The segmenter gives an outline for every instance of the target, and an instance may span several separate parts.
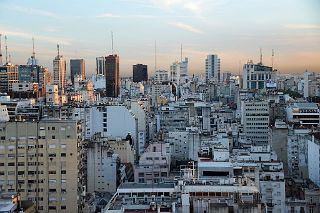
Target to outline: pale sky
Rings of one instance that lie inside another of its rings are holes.
[[[251,59],[255,62],[259,62],[259,49],[262,48],[264,64],[271,65],[272,48],[275,52],[274,61],[275,67],[282,73],[295,73],[302,72],[306,69],[316,72],[320,72],[320,0],[314,0],[92,0],[88,1],[72,0],[31,0],[27,1],[9,0],[0,0],[0,31],[2,35],[2,54],[5,61],[4,40],[4,34],[8,37],[8,50],[14,64],[25,64],[32,53],[32,36],[35,40],[36,57],[42,65],[47,66],[52,72],[52,60],[57,55],[56,44],[60,43],[60,53],[66,58],[68,65],[71,58],[84,58],[86,62],[87,74],[95,73],[95,57],[111,54],[111,30],[114,35],[114,52],[120,56],[120,70],[121,76],[132,76],[132,64],[140,63],[147,64],[150,76],[154,73],[154,52],[155,40],[157,44],[157,68],[169,70],[170,64],[175,61],[180,59],[180,45],[183,44],[183,57],[189,57],[189,74],[195,73],[199,74],[204,73],[204,61],[207,54],[218,54],[221,59],[221,72],[228,71],[238,73],[239,66]]]

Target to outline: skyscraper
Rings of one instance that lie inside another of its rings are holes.
[[[207,81],[211,79],[216,79],[214,80],[220,81],[220,58],[218,58],[218,55],[208,55],[205,61],[206,79]]]
[[[111,55],[110,55],[105,58],[105,67],[106,73],[105,71],[106,83],[106,96],[109,97],[118,97],[120,90],[120,85],[119,66],[119,56],[115,54]]]
[[[59,45],[57,45],[58,54],[53,61],[53,83],[59,87],[59,91],[60,95],[63,94],[64,94],[64,89],[66,86],[67,81],[66,76],[66,62],[63,57],[59,52]]]
[[[147,65],[139,64],[135,64],[137,65],[133,65],[133,82],[137,82],[146,81],[148,80],[148,76]]]
[[[170,81],[176,84],[179,84],[179,63],[177,62],[173,62],[171,66],[170,64]]]
[[[84,59],[71,59],[70,62],[70,72],[72,84],[74,84],[74,78],[79,75],[81,76],[83,80],[86,78],[85,73],[85,63]]]
[[[99,75],[105,75],[105,57],[101,56],[102,57],[97,57],[96,60],[96,74]]]
[[[179,63],[180,67],[179,65],[180,71],[180,83],[184,83],[188,81],[188,59],[189,58],[185,57],[186,58]]]

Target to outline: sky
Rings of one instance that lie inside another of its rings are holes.
[[[157,69],[169,70],[170,64],[175,61],[180,59],[182,43],[182,55],[189,58],[189,74],[204,74],[206,54],[218,54],[221,60],[221,72],[230,71],[236,74],[242,69],[242,65],[251,59],[255,62],[259,62],[261,47],[263,58],[263,63],[271,66],[272,56],[272,49],[274,49],[274,66],[281,73],[300,73],[307,70],[320,73],[320,0],[314,0],[143,0],[92,0],[88,1],[72,0],[31,0],[27,1],[11,0],[0,0],[0,34],[2,34],[2,54],[5,61],[4,40],[4,35],[7,36],[8,52],[11,56],[11,62],[17,64],[25,64],[32,53],[32,37],[34,37],[36,57],[42,65],[47,66],[52,72],[52,60],[57,54],[57,42],[60,46],[60,53],[65,57],[68,65],[71,58],[84,58],[86,62],[86,71],[89,75],[95,73],[95,57],[112,54],[111,30],[113,34],[114,52],[120,56],[120,76],[132,76],[132,65],[137,63],[148,64],[149,75],[153,75],[155,68],[155,42],[157,49]]]

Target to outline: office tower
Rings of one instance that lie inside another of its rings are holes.
[[[147,65],[139,64],[135,64],[137,65],[133,65],[133,82],[137,82],[146,81],[148,80],[148,74]]]
[[[208,80],[213,79],[217,81],[220,81],[220,58],[218,58],[218,55],[208,55],[205,61],[206,78],[207,82]]]
[[[272,67],[266,66],[264,66],[261,62],[257,64],[255,64],[251,61],[248,62],[248,63],[243,66],[243,89],[266,89],[267,87],[267,82],[274,80],[275,76],[275,72],[273,72]]]
[[[82,80],[85,80],[86,76],[85,69],[85,60],[83,59],[71,59],[70,62],[70,73],[72,84],[74,84],[74,78],[78,76],[81,76]]]
[[[67,81],[66,74],[66,62],[63,57],[59,52],[59,45],[57,45],[58,54],[53,61],[53,75],[54,73],[53,80],[53,84],[58,85],[60,95],[63,95],[64,93],[64,89],[66,86]]]
[[[96,60],[96,74],[99,75],[105,75],[105,57],[101,56],[102,57],[97,57]]]
[[[65,120],[44,120],[37,122],[11,122],[1,123],[0,128],[0,139],[1,143],[0,156],[0,163],[1,167],[0,174],[1,193],[18,193],[22,200],[32,200],[39,212],[78,212],[78,202],[77,198],[81,191],[78,195],[78,166],[79,162],[78,155],[78,145],[81,141],[81,126],[77,121]]]
[[[188,59],[189,58],[185,57],[186,58],[179,63],[180,78],[180,82],[182,83],[186,83],[188,80]]]
[[[249,139],[250,139],[253,145],[268,145],[271,139],[269,125],[269,106],[268,102],[264,101],[256,100],[250,101],[242,101],[241,104],[241,108],[242,112],[241,113],[242,117],[241,122],[243,125],[245,134],[248,140]]]
[[[170,81],[176,84],[179,84],[179,62],[173,62],[171,66],[170,64]]]
[[[105,67],[106,73],[105,71],[106,83],[106,96],[109,97],[118,97],[120,90],[120,85],[119,66],[119,56],[115,54],[111,55],[110,55],[105,58]]]
[[[16,66],[8,63],[0,67],[0,92],[5,93],[11,91],[13,82],[14,83],[18,83],[18,66]]]

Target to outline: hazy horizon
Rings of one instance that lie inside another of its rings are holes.
[[[230,71],[237,74],[242,68],[243,64],[252,59],[255,63],[259,62],[261,47],[263,55],[263,63],[271,66],[272,48],[275,52],[274,65],[281,73],[303,73],[306,69],[312,72],[320,72],[320,14],[320,3],[316,0],[284,0],[280,2],[276,0],[265,1],[255,0],[234,1],[230,0],[165,0],[161,1],[151,0],[122,0],[81,2],[73,0],[65,2],[61,0],[51,1],[32,1],[26,2],[1,0],[0,31],[2,35],[2,47],[3,61],[5,60],[4,41],[4,35],[8,36],[8,51],[14,64],[25,64],[32,53],[32,37],[34,37],[36,57],[42,65],[47,66],[52,73],[52,61],[57,54],[56,43],[60,43],[60,53],[65,56],[68,65],[71,58],[82,58],[86,60],[86,71],[89,75],[95,73],[95,57],[111,55],[111,30],[114,35],[114,52],[120,56],[120,76],[132,76],[132,65],[138,63],[147,64],[150,77],[154,72],[155,40],[157,44],[157,68],[169,70],[170,64],[175,61],[180,59],[180,45],[183,44],[183,57],[189,57],[189,77],[193,74],[204,74],[204,62],[207,54],[218,54],[221,59],[221,72]]]

